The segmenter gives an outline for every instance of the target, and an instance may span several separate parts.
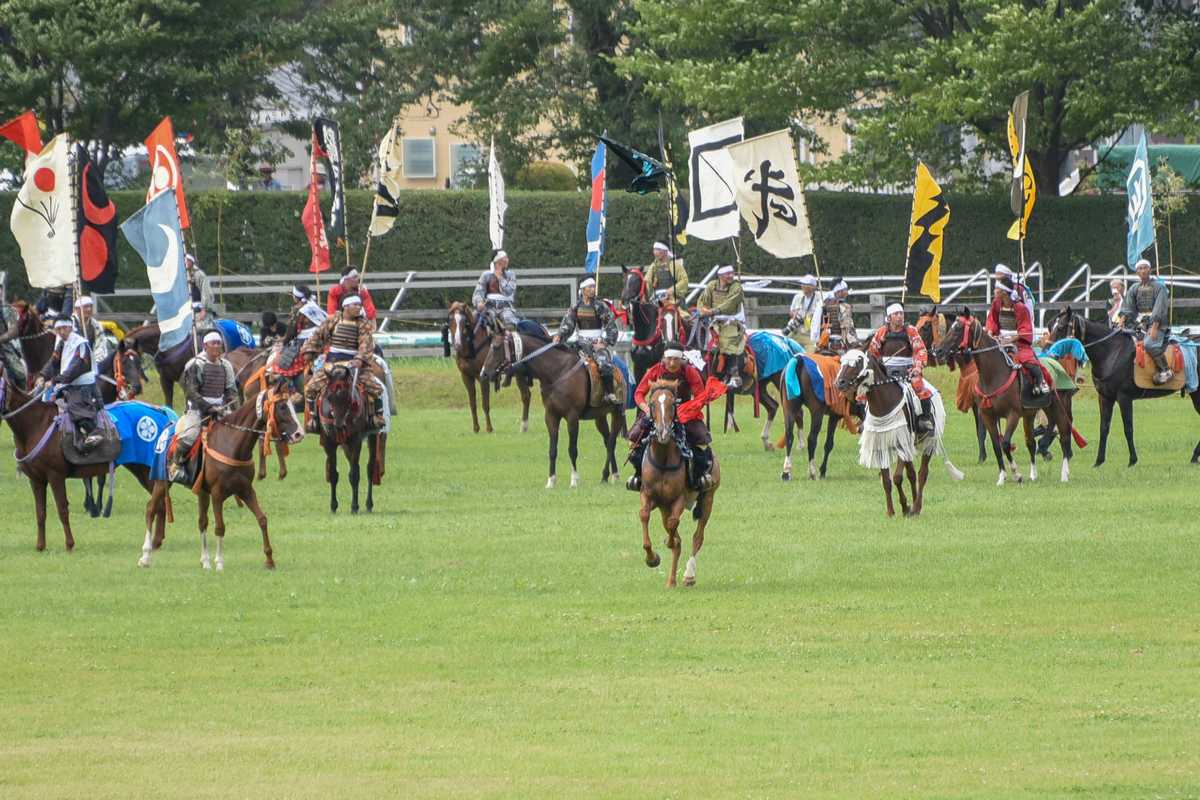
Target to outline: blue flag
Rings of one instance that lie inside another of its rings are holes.
[[[160,328],[160,350],[165,350],[182,342],[190,335],[193,323],[190,294],[184,261],[184,247],[175,190],[172,188],[159,194],[120,226],[124,235],[146,264],[151,291],[156,305],[156,313]]]
[[[1155,239],[1149,164],[1146,139],[1143,133],[1136,150],[1126,184],[1128,201],[1127,214],[1128,231],[1127,242],[1127,265],[1131,267],[1139,260],[1143,251],[1153,243]]]
[[[595,273],[600,263],[604,248],[604,238],[606,222],[606,144],[600,141],[591,162],[591,176],[592,182],[590,207],[586,231],[587,241],[587,250],[585,258],[585,272]]]

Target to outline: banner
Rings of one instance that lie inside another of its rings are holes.
[[[1146,137],[1143,133],[1137,147],[1126,182],[1128,235],[1127,236],[1127,265],[1132,268],[1146,248],[1153,244],[1155,238],[1152,203],[1151,184]]]
[[[310,246],[311,256],[309,272],[318,273],[331,269],[330,250],[320,204],[320,191],[317,167],[317,160],[322,154],[315,127],[312,136],[310,163],[310,181],[308,197],[301,216],[301,220]]]
[[[505,197],[505,186],[503,176],[497,160],[493,136],[491,143],[488,168],[489,206],[489,232],[492,248],[496,250],[502,249],[505,229],[505,220],[507,205]]]
[[[924,164],[918,161],[905,266],[905,289],[907,294],[921,294],[930,298],[936,303],[941,301],[940,284],[940,270],[943,251],[944,231],[950,216],[950,208],[945,201],[942,191]]]
[[[117,210],[105,191],[102,178],[92,163],[85,148],[78,142],[75,146],[75,175],[78,182],[76,210],[77,214],[76,227],[78,238],[79,276],[84,289],[95,294],[109,294],[114,293],[117,275]]]
[[[320,147],[320,156],[326,158],[329,166],[327,177],[333,199],[329,227],[336,245],[341,247],[346,237],[346,223],[342,152],[339,129],[337,123],[325,118],[316,118],[313,123],[314,136]]]
[[[167,189],[119,226],[121,231],[146,264],[148,277],[160,330],[160,352],[181,343],[191,335],[193,321],[190,294],[184,261],[184,248],[182,232],[179,226],[179,210],[174,189]]]
[[[587,248],[585,259],[585,272],[592,274],[596,272],[603,256],[607,206],[606,189],[606,146],[602,140],[597,146],[591,161],[591,199],[586,230]]]
[[[38,123],[34,113],[31,109],[0,126],[0,137],[9,139],[25,150],[27,159],[40,153],[43,148]]]
[[[668,171],[663,163],[641,152],[619,143],[605,135],[599,138],[612,153],[633,170],[636,176],[626,191],[644,194],[659,190],[661,180],[665,178]]]
[[[377,153],[377,164],[379,172],[374,200],[371,224],[369,232],[371,236],[381,236],[391,231],[399,212],[397,199],[400,187],[402,160],[402,145],[397,127],[394,122],[381,141]]]
[[[1029,91],[1020,94],[1015,98],[1010,113],[1010,148],[1013,159],[1013,170],[1010,191],[1010,207],[1013,215],[1019,218],[1023,215],[1025,207],[1024,187],[1024,175],[1027,164],[1026,153],[1026,129]]]
[[[1023,152],[1014,116],[1011,112],[1008,118],[1008,138],[1014,166],[1014,181],[1015,177],[1018,161],[1023,163],[1022,193],[1024,202],[1023,211],[1018,213],[1007,234],[1007,238],[1014,240],[1023,239],[1027,235],[1028,225],[1036,199],[1037,193],[1036,184],[1030,160]]]
[[[27,159],[24,182],[13,206],[10,219],[11,230],[18,243],[26,269],[29,285],[38,289],[73,284],[77,277],[74,205],[70,155],[71,149],[68,134],[59,134],[36,155]]]
[[[691,210],[686,229],[687,234],[703,240],[711,241],[738,237],[740,224],[734,192],[735,175],[731,158],[725,148],[744,139],[743,119],[739,117],[689,132],[688,137],[690,148],[689,175]]]
[[[812,254],[813,247],[802,187],[798,178],[792,141],[787,129],[775,132],[727,146],[736,179],[734,183],[736,203],[760,247],[779,258],[799,257]]]
[[[151,181],[146,196],[147,203],[169,188],[175,189],[179,207],[181,228],[187,230],[190,226],[190,218],[184,191],[180,164],[175,147],[175,134],[170,116],[164,118],[145,140],[149,160]]]

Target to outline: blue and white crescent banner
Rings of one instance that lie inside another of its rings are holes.
[[[585,260],[585,272],[595,273],[600,264],[604,249],[607,204],[606,193],[606,146],[602,140],[598,145],[591,161],[591,197],[586,231],[587,249]]]
[[[182,342],[190,335],[193,323],[190,296],[184,263],[184,248],[175,189],[171,188],[155,197],[120,226],[124,235],[146,264],[150,287],[155,303],[160,332],[160,349],[167,349]]]
[[[1141,256],[1142,252],[1154,242],[1155,237],[1153,219],[1151,184],[1146,137],[1143,133],[1136,150],[1126,184],[1128,202],[1127,211],[1128,234],[1127,239],[1127,263],[1131,268]]]

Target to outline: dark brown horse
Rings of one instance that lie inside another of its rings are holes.
[[[649,368],[660,361],[667,341],[684,341],[688,336],[688,328],[681,314],[675,310],[646,297],[647,287],[639,270],[625,270],[624,283],[621,300],[628,310],[629,325],[632,329],[631,366],[635,384],[640,383],[642,377]]]
[[[943,337],[947,328],[946,315],[938,311],[936,306],[921,309],[915,326],[924,344],[929,358],[929,366],[947,366],[951,371],[958,370],[961,387],[957,396],[955,405],[961,413],[966,413],[962,405],[966,405],[966,397],[970,397],[970,409],[974,419],[978,452],[977,463],[983,463],[988,459],[985,445],[986,437],[986,429],[980,415],[978,401],[973,388],[978,378],[977,368],[970,359],[961,354],[944,363],[935,353],[936,345]],[[961,405],[958,398],[965,398]]]
[[[655,509],[659,509],[667,536],[666,545],[672,552],[672,561],[666,584],[667,588],[675,588],[678,563],[681,553],[681,539],[678,528],[686,508],[694,503],[693,516],[698,522],[693,537],[691,555],[685,567],[684,586],[690,586],[696,583],[696,558],[703,544],[705,530],[711,516],[714,497],[720,483],[720,465],[714,453],[711,474],[713,484],[701,494],[689,487],[686,475],[687,469],[674,436],[677,407],[677,384],[673,381],[660,381],[652,383],[646,398],[653,427],[642,460],[639,520],[642,527],[645,562],[651,569],[660,565],[660,557],[653,550],[649,530],[649,521]]]
[[[17,300],[12,304],[18,315],[18,336],[28,379],[27,385],[31,386],[38,374],[51,357],[54,350],[56,338],[52,330],[45,328],[35,308],[22,300]]]
[[[259,503],[253,485],[254,472],[253,451],[261,436],[276,442],[298,443],[303,437],[303,429],[292,405],[286,379],[279,379],[276,383],[224,419],[215,421],[200,434],[203,463],[193,490],[198,494],[198,523],[201,545],[201,565],[206,570],[212,567],[207,544],[208,510],[211,501],[217,539],[215,562],[217,571],[224,570],[223,539],[226,529],[223,512],[223,502],[231,496],[246,505],[254,515],[261,530],[266,567],[272,570],[275,566],[268,531],[268,520]],[[154,522],[166,517],[170,484],[166,481],[156,481],[146,509],[146,534],[138,566],[150,567],[152,550],[162,541],[162,527]]]
[[[442,333],[445,358],[453,354],[463,383],[466,388],[472,417],[474,433],[480,432],[480,428],[476,400],[476,383],[478,383],[482,394],[482,403],[487,433],[493,432],[490,410],[491,383],[480,379],[480,373],[487,355],[490,339],[490,333],[485,326],[476,326],[475,314],[468,304],[458,301],[450,304]],[[530,383],[521,376],[517,376],[517,384],[522,404],[520,431],[527,432],[531,392]]]
[[[367,441],[368,457],[368,471],[366,512],[373,511],[373,486],[381,482],[383,473],[382,450],[386,434],[368,430],[370,413],[369,400],[359,387],[357,371],[343,365],[336,365],[330,368],[328,383],[317,401],[321,445],[326,455],[326,479],[330,486],[330,513],[336,513],[339,507],[337,496],[338,472],[337,454],[339,449],[343,450],[349,465],[349,478],[352,494],[350,513],[357,514],[359,510],[360,458],[363,441]]]
[[[619,481],[619,468],[615,453],[616,441],[625,428],[623,403],[591,407],[590,402],[590,378],[578,354],[566,346],[517,332],[501,332],[493,335],[481,374],[484,381],[493,380],[498,374],[523,370],[539,381],[549,442],[549,475],[546,488],[555,487],[559,429],[563,419],[567,421],[569,438],[568,451],[572,466],[570,487],[577,487],[579,480],[577,468],[579,420],[592,419],[605,442],[606,455],[602,481]]]
[[[1022,479],[1012,458],[1012,436],[1019,419],[1023,424],[1026,444],[1030,454],[1030,480],[1037,480],[1037,445],[1033,434],[1034,422],[1038,408],[1027,408],[1022,404],[1020,370],[1005,353],[1004,347],[989,334],[981,323],[963,309],[935,349],[940,359],[964,357],[977,365],[979,376],[976,390],[982,414],[999,468],[998,486],[1005,482],[1007,471],[1018,484]],[[1071,395],[1051,389],[1050,405],[1045,410],[1049,418],[1056,426],[1063,455],[1061,481],[1069,481],[1069,464],[1072,454],[1072,435],[1077,436],[1071,422]],[[1002,437],[998,425],[1002,419],[1006,422]],[[1076,440],[1083,444],[1082,436]]]

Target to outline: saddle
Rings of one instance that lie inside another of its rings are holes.
[[[80,449],[79,444],[82,438],[76,429],[65,409],[61,415],[62,432],[61,439],[63,456],[67,462],[75,466],[82,466],[112,463],[121,453],[121,440],[118,432],[108,415],[102,411],[97,416],[97,432],[103,436],[102,442],[86,450]]]
[[[605,393],[598,366],[593,358],[580,356],[585,359],[585,367],[589,380],[589,407],[598,408],[610,405],[603,400]],[[615,365],[612,368],[612,378],[613,394],[621,398],[626,397],[627,390],[623,375]]]
[[[1036,385],[1030,380],[1027,370],[1022,367],[1017,367],[1021,403],[1023,408],[1030,409],[1045,409],[1049,407],[1055,390],[1053,381],[1048,379],[1047,383],[1051,391],[1040,395],[1034,394],[1033,390]]]
[[[1171,380],[1162,384],[1153,383],[1153,376],[1159,371],[1153,360],[1145,351],[1143,340],[1137,340],[1133,366],[1134,383],[1138,388],[1158,390],[1175,391],[1185,388],[1186,378],[1182,351],[1177,343],[1169,343],[1164,353],[1168,365],[1175,373]]]
[[[188,452],[181,471],[173,482],[189,487],[194,491],[198,488],[198,484],[202,475],[204,456],[202,447],[204,438],[212,424],[210,420],[204,423],[200,433]],[[177,433],[172,439],[167,450],[167,457],[168,461],[174,460],[178,444]]]
[[[750,380],[743,385],[747,386],[753,386],[758,380],[758,369],[757,358],[752,347],[747,346],[743,354],[744,364],[744,375],[748,376]],[[715,361],[713,372],[718,375],[723,375],[727,367],[727,355],[718,352],[714,353]],[[715,347],[715,338],[712,347]]]

